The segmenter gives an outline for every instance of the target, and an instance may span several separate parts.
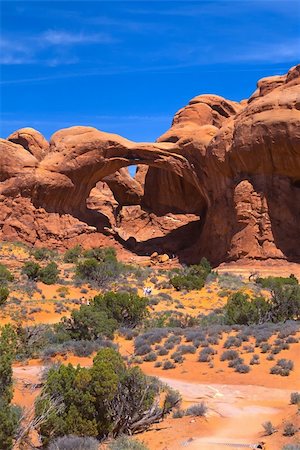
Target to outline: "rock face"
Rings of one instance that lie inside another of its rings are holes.
[[[74,127],[57,131],[48,143],[40,133],[30,128],[18,130],[0,143],[0,238],[5,239],[21,239],[34,244],[50,240],[50,245],[67,246],[76,239],[94,242],[93,236],[120,243],[138,254],[175,253],[184,261],[194,262],[205,256],[214,263],[243,258],[263,259],[282,258],[299,261],[300,253],[297,244],[300,234],[300,67],[296,65],[286,75],[261,79],[255,92],[248,101],[232,102],[216,95],[199,95],[175,115],[171,128],[154,143],[135,143],[117,135],[105,133],[90,127]],[[128,165],[138,165],[138,171],[133,179],[126,170]]]
[[[41,133],[31,128],[23,128],[18,130],[10,135],[7,140],[20,145],[31,153],[34,157],[40,161],[48,153],[49,149],[49,144],[46,140]]]

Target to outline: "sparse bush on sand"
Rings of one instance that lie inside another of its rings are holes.
[[[208,408],[204,402],[201,402],[201,403],[193,405],[192,405],[189,407],[187,409],[185,413],[186,415],[191,416],[203,417],[207,414]]]
[[[233,360],[239,357],[239,353],[235,350],[227,350],[223,352],[220,358],[221,361],[232,360]]]
[[[98,450],[100,444],[98,440],[92,437],[67,436],[63,436],[56,439],[49,444],[48,450]]]
[[[293,369],[294,368],[294,364],[293,361],[285,359],[282,359],[278,360],[275,366],[274,366],[270,369],[270,373],[273,374],[284,376],[288,376]]]
[[[171,361],[170,360],[166,360],[165,362],[164,360],[163,367],[162,365],[163,370],[167,370],[175,368],[175,364]]]
[[[287,422],[284,426],[283,433],[284,436],[289,436],[289,437],[293,436],[298,432],[298,428],[292,423],[291,422]]]
[[[122,436],[111,442],[108,446],[108,450],[148,450],[148,447],[139,441],[130,437],[124,436]]]
[[[267,421],[262,424],[262,425],[265,431],[265,435],[269,436],[273,434],[277,431],[273,425],[271,421]]]
[[[290,403],[293,404],[297,405],[298,403],[300,406],[300,393],[298,392],[293,392],[292,394],[291,392],[290,399]]]
[[[250,367],[248,365],[244,364],[239,364],[235,367],[235,371],[239,373],[248,373],[250,371]]]

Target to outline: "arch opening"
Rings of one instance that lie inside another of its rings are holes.
[[[99,231],[110,234],[125,247],[139,255],[148,255],[155,252],[178,256],[199,238],[205,219],[207,204],[202,195],[195,189],[195,185],[185,178],[172,171],[168,165],[161,168],[147,164],[133,164],[137,167],[132,177],[128,169],[134,165],[126,165],[113,173],[104,177],[92,188],[86,204],[88,209],[92,211],[95,219],[93,223]],[[104,213],[107,221],[102,221]]]

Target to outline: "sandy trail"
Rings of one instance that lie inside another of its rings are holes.
[[[196,433],[193,440],[179,443],[181,447],[185,447],[190,450],[195,449],[207,449],[211,450],[225,448],[251,448],[244,445],[253,445],[263,439],[262,434],[262,422],[275,420],[282,414],[289,402],[291,390],[249,385],[200,384],[166,378],[161,378],[161,380],[180,392],[183,398],[183,405],[198,403],[204,401],[209,408],[208,416],[221,416],[223,420],[221,421],[219,426],[215,428],[213,435],[204,436],[199,429],[199,439]]]
[[[285,409],[289,403],[291,390],[248,385],[210,384],[189,382],[165,377],[159,377],[162,381],[181,393],[183,400],[183,407],[204,401],[209,408],[208,421],[216,422],[212,432],[204,436],[201,424],[196,428],[192,439],[184,439],[184,433],[182,439],[174,446],[174,450],[184,448],[191,450],[210,450],[231,448],[236,449],[241,448],[247,448],[263,439],[262,434],[262,423],[270,420],[275,423],[281,419]],[[25,402],[20,387],[23,382],[38,383],[44,366],[38,365],[14,366],[14,378],[17,383],[17,391],[18,403],[28,407],[28,400],[33,402],[37,392]],[[195,420],[191,417],[191,421]]]

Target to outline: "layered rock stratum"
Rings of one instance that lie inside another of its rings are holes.
[[[228,100],[216,95],[201,95],[192,99],[187,106],[176,113],[171,128],[154,143],[135,143],[115,134],[106,133],[91,127],[73,127],[56,131],[49,142],[37,131],[29,127],[18,130],[0,142],[0,239],[19,240],[35,245],[46,245],[63,248],[79,243],[85,246],[98,245],[115,245],[141,255],[149,254],[154,251],[176,255],[184,262],[197,262],[203,255],[214,263],[245,258],[264,260],[270,258],[296,261],[300,259],[298,244],[300,231],[300,64],[290,69],[286,75],[264,78],[258,82],[256,91],[250,98],[239,103]],[[127,168],[131,165],[139,166],[135,177],[131,177]]]

